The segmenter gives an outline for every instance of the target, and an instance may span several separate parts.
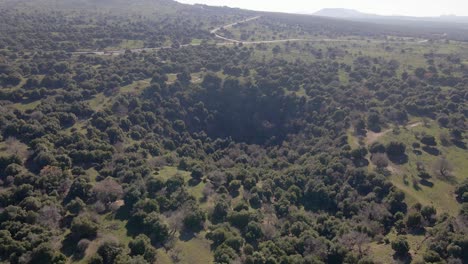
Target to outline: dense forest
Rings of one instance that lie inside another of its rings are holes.
[[[466,135],[468,111],[468,55],[467,32],[457,31],[440,37],[438,28],[413,28],[343,21],[309,16],[263,13],[228,8],[184,5],[171,1],[70,0],[0,1],[0,263],[240,263],[263,264],[284,263],[468,263],[468,156]],[[260,33],[264,42],[227,43],[216,35],[216,27],[225,36],[250,40]],[[255,16],[260,18],[228,28],[222,27]],[[292,32],[304,40],[284,39]],[[123,50],[117,54],[95,52]]]

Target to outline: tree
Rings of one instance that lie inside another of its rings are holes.
[[[159,243],[161,243],[167,240],[169,236],[169,230],[168,226],[164,223],[160,216],[155,212],[152,212],[144,217],[142,225],[143,233],[147,235],[151,240],[153,245]]]
[[[122,245],[114,239],[110,239],[105,241],[99,246],[97,252],[102,259],[103,260],[103,264],[114,264],[116,259],[119,254],[123,253],[123,249],[124,249]]]
[[[83,239],[84,238],[89,239],[93,239],[97,236],[98,226],[95,222],[92,221],[88,218],[84,216],[78,216],[73,219],[70,230],[71,230],[71,236],[77,240]]]
[[[177,74],[177,80],[181,82],[181,83],[187,85],[185,84],[189,84],[192,78],[190,72],[187,70],[186,70],[182,71],[183,72]]]
[[[397,256],[404,256],[408,254],[410,248],[406,238],[402,236],[398,236],[393,242],[392,240],[391,246]]]
[[[203,175],[203,169],[199,166],[194,166],[196,167],[192,168],[191,176],[194,180],[198,182],[199,181],[202,179]]]
[[[187,229],[191,231],[197,231],[201,230],[206,219],[206,215],[204,211],[197,207],[193,208],[187,212],[187,214],[183,220],[184,226]]]
[[[231,193],[238,193],[239,190],[242,185],[241,181],[239,180],[232,180],[229,184],[228,188]]]
[[[468,179],[465,179],[463,182],[458,185],[455,191],[455,193],[457,196],[457,200],[461,202],[468,202]]]
[[[376,153],[384,153],[386,152],[386,148],[385,147],[382,143],[376,142],[374,142],[374,144],[373,142],[369,148],[369,152],[373,154]]]
[[[146,235],[142,234],[141,234],[136,237],[136,238],[129,242],[130,254],[131,256],[135,256],[140,255],[144,257],[144,259],[150,263],[154,263],[156,260],[156,254],[157,256],[156,249],[151,245],[151,241]]]
[[[420,228],[422,225],[422,217],[420,213],[418,212],[413,212],[409,214],[408,215],[406,222],[406,226],[409,228],[413,229]]]
[[[279,55],[277,54],[281,53],[281,47],[277,45],[274,47],[273,47],[272,51],[274,55]]]
[[[367,120],[367,127],[371,130],[375,132],[379,132],[381,131],[380,122],[380,118],[379,114],[375,112],[371,112],[368,117]]]
[[[387,145],[386,149],[388,156],[396,157],[401,156],[405,154],[406,147],[404,143],[392,141]]]
[[[416,68],[414,72],[417,77],[421,79],[423,79],[425,74],[426,74],[426,69],[419,67],[417,68]]]
[[[393,142],[393,141],[389,143],[386,148],[387,154],[391,156],[399,156],[404,154],[406,149],[406,147],[403,143],[399,142]]]
[[[435,219],[433,219],[437,213],[437,212],[434,206],[423,206],[421,209],[421,214],[423,218],[427,221],[431,222]]]
[[[47,264],[45,263],[56,264],[65,264],[67,261],[66,257],[61,253],[56,251],[49,245],[45,244],[42,244],[37,247],[33,249],[31,256],[30,263],[36,263],[43,264],[41,263]]]
[[[261,238],[263,235],[262,227],[261,227],[259,223],[252,221],[250,221],[247,226],[246,228],[246,232],[245,236],[246,240],[250,242],[254,242]]]
[[[212,212],[212,217],[213,221],[218,222],[222,222],[227,217],[229,209],[229,205],[225,200],[221,199],[222,200],[217,201],[214,207],[213,214]]]

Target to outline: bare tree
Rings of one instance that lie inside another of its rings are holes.
[[[202,199],[203,201],[207,201],[209,197],[211,197],[215,192],[213,184],[211,182],[207,182],[205,186],[202,191],[203,196]]]
[[[176,211],[169,213],[165,215],[167,221],[165,221],[169,224],[170,232],[170,236],[174,238],[178,231],[180,232],[184,227],[183,221],[186,216],[189,210],[185,207],[182,208]]]
[[[97,199],[106,205],[115,201],[119,199],[123,196],[123,189],[120,184],[113,179],[109,177],[102,181],[95,184],[94,188],[93,186],[93,191]]]
[[[438,176],[439,176],[446,179],[452,176],[451,173],[451,172],[453,168],[451,164],[446,158],[447,157],[441,157],[441,158],[437,160],[434,164],[434,170]]]
[[[14,137],[8,137],[5,141],[6,148],[6,152],[10,155],[15,155],[19,157],[23,160],[26,160],[30,154],[28,150],[28,145],[24,144]]]
[[[318,256],[322,258],[326,258],[328,249],[324,240],[319,238],[306,238],[304,242],[304,246],[305,250],[304,254],[307,255],[313,255]]]
[[[351,250],[353,250],[357,249],[358,252],[360,256],[364,255],[368,250],[369,248],[368,243],[370,242],[370,238],[365,233],[354,231],[351,232],[346,234],[341,237],[340,242],[345,246]]]
[[[450,146],[452,144],[450,134],[446,132],[442,132],[439,136],[439,138],[443,146]]]
[[[371,160],[373,164],[377,166],[378,169],[386,168],[389,164],[389,161],[386,154],[384,153],[376,153],[372,155]]]
[[[60,213],[60,209],[56,206],[51,205],[53,206],[44,206],[39,212],[38,220],[41,225],[51,228],[57,228],[59,227],[59,223],[62,217]]]
[[[263,234],[267,240],[271,240],[272,239],[276,236],[277,232],[277,229],[273,223],[269,221],[270,222],[266,222],[262,223],[261,228]]]
[[[181,258],[182,250],[179,248],[173,248],[173,249],[169,251],[169,254],[171,258],[174,263],[180,263],[182,261]]]

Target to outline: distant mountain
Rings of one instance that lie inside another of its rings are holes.
[[[356,10],[343,8],[325,8],[313,14],[314,15],[327,17],[340,18],[376,18],[380,17],[379,15],[364,13]]]
[[[468,23],[468,17],[466,16],[445,15],[437,17],[419,17],[403,16],[395,15],[389,16],[381,15],[366,13],[351,9],[341,8],[326,8],[311,14],[316,16],[329,17],[343,19],[348,19],[366,21],[370,20],[376,22],[385,22],[393,24],[397,21],[413,21],[417,22],[428,21],[432,22],[453,23]]]

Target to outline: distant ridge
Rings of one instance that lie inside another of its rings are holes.
[[[336,18],[342,19],[363,20],[367,21],[372,20],[378,22],[396,20],[426,21],[436,22],[451,23],[468,23],[468,16],[443,15],[436,17],[413,17],[409,16],[393,15],[389,16],[366,13],[356,10],[352,9],[340,8],[324,8],[312,14],[318,16]]]
[[[364,13],[353,9],[339,8],[324,8],[313,14],[314,15],[327,17],[342,18],[376,18],[380,17],[379,15]]]

